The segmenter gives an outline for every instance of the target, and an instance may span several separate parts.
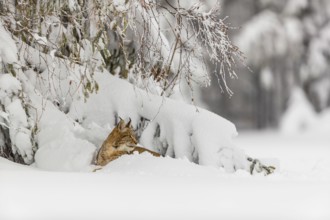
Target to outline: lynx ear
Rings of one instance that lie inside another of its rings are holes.
[[[119,116],[120,120],[116,127],[121,130],[125,127],[125,121],[121,118]]]
[[[131,124],[131,118],[129,118],[129,122],[127,123],[125,127],[128,128],[130,128]]]

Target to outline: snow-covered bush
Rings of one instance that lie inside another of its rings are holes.
[[[176,19],[170,31],[175,40],[172,44],[164,35],[159,23],[160,17],[164,15],[156,1],[95,1],[82,2],[73,0],[68,2],[54,1],[34,3],[30,1],[10,2],[6,5],[1,5],[1,30],[0,56],[2,64],[0,82],[1,124],[1,149],[10,148],[12,152],[21,156],[27,164],[34,163],[37,167],[50,170],[88,170],[96,151],[119,118],[131,118],[141,144],[146,147],[172,157],[184,157],[199,164],[223,167],[228,171],[239,169],[248,169],[251,162],[243,152],[232,144],[232,138],[238,134],[234,125],[225,119],[201,108],[168,98],[173,93],[166,91],[179,91],[179,81],[184,78],[189,86],[193,82],[207,82],[208,75],[199,68],[204,62],[199,63],[202,47],[206,47],[207,53],[213,61],[222,65],[220,74],[224,80],[226,75],[235,76],[233,65],[236,57],[241,59],[241,53],[229,40],[225,23],[217,18],[218,8],[214,7],[207,13],[200,10],[200,4],[195,4],[187,9],[168,4],[166,9],[168,14]],[[155,85],[152,92],[138,83],[151,82]],[[133,85],[124,79],[129,76]],[[134,36],[129,39],[128,34]]]

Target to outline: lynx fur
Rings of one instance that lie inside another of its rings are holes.
[[[108,136],[102,145],[97,155],[96,160],[96,165],[103,166],[125,154],[132,154],[135,152],[141,153],[148,152],[157,157],[161,156],[160,154],[141,147],[137,146],[137,142],[135,134],[133,129],[131,125],[131,119],[126,125],[124,120],[120,119],[120,121],[117,125]]]

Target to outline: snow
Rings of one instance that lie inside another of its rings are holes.
[[[280,129],[284,134],[311,133],[319,134],[328,135],[330,131],[330,109],[327,108],[318,114],[316,112],[304,93],[300,88],[293,88],[291,96],[288,105],[288,107],[284,113],[280,125]]]
[[[20,84],[18,80],[15,79],[15,78],[8,74],[1,74],[0,77],[0,89],[1,87],[0,94],[0,98],[3,104],[8,104],[13,95],[18,94],[21,89],[22,89]]]
[[[20,99],[18,96],[22,90],[20,83],[17,79],[12,76],[8,74],[2,74],[0,77],[0,102],[2,105],[3,117],[5,121],[1,123],[10,130],[9,131],[13,152],[19,151],[20,155],[22,155],[26,163],[30,163],[33,159],[32,145],[30,140],[31,132],[28,128],[29,126],[28,122],[22,103],[23,98]]]
[[[267,90],[271,90],[273,86],[273,81],[274,79],[273,74],[270,68],[268,67],[266,67],[262,69],[260,73],[260,79],[262,87]]]
[[[45,16],[44,20],[41,24],[40,30],[42,36],[35,36],[35,39],[37,39],[39,43],[47,44],[47,46],[53,49],[57,49],[56,45],[60,42],[63,41],[63,35],[67,32],[65,27],[61,24],[61,22],[59,18],[55,16]],[[46,39],[45,35],[46,36],[48,37]]]
[[[330,130],[330,108],[328,108],[324,110],[319,114],[318,121],[317,120],[318,126],[314,127],[315,131],[320,133],[323,132],[324,134],[328,134]]]
[[[128,10],[128,8],[127,1],[121,0],[114,0],[113,3],[113,4],[117,11],[122,12]],[[148,1],[145,2],[148,4]]]
[[[13,40],[9,34],[5,29],[2,24],[1,22],[0,25],[0,62],[1,60],[5,63],[9,63],[9,64],[13,63],[17,61],[17,50],[15,42]]]
[[[308,7],[308,1],[306,0],[289,0],[285,8],[285,13],[292,15],[294,15],[300,13],[300,12]]]
[[[68,5],[70,9],[70,11],[75,11],[77,7],[79,7],[78,3],[74,0],[69,0],[68,3]]]
[[[291,43],[295,43],[298,45],[303,42],[303,28],[300,22],[300,20],[294,18],[288,17],[284,19],[285,30],[289,41]]]
[[[328,104],[328,100],[330,100],[330,77],[326,78],[325,76],[324,78],[322,78],[316,82],[311,86],[311,90],[316,94],[318,98],[319,104],[320,109],[324,109],[326,108]]]
[[[292,88],[291,96],[289,102],[288,107],[286,111],[282,117],[281,125],[280,126],[282,131],[286,133],[296,133],[303,132],[303,131],[312,127],[315,122],[316,118],[316,114],[314,111],[312,106],[305,95],[303,91],[299,88],[294,88],[293,90]]]
[[[272,132],[256,133],[241,133],[235,142],[240,147],[259,157],[274,157],[280,161],[282,167],[274,174],[266,177],[262,175],[250,176],[246,171],[238,171],[229,175],[223,169],[207,166],[200,166],[190,162],[186,158],[174,159],[169,157],[159,158],[154,157],[147,153],[136,155],[126,155],[114,161],[95,173],[90,171],[78,172],[48,172],[15,164],[0,157],[0,219],[7,220],[44,220],[53,219],[61,220],[68,219],[72,220],[97,219],[208,219],[272,219],[327,220],[330,216],[328,206],[330,202],[330,163],[327,157],[330,156],[329,137],[312,134],[308,135],[286,135]]]
[[[46,37],[42,37],[37,34],[38,33],[33,33],[32,35],[37,42],[42,45],[47,45],[47,41],[48,42]]]
[[[238,36],[236,40],[239,47],[245,54],[249,61],[253,64],[258,65],[264,62],[264,60],[270,59],[274,57],[280,56],[286,53],[288,48],[286,32],[281,21],[280,17],[273,12],[268,10],[264,10],[246,23],[241,32]]]
[[[299,56],[302,52],[300,46],[303,42],[304,31],[300,20],[292,17],[281,16],[268,9],[262,11],[250,20],[243,26],[242,30],[236,38],[237,43],[240,48],[245,54],[251,64],[263,67],[265,62],[284,55],[288,53],[291,55]]]
[[[297,179],[309,181],[312,180],[318,181],[325,180],[329,180],[330,176],[330,162],[328,158],[330,151],[330,137],[325,133],[310,132],[292,133],[291,134],[280,132],[266,131],[261,133],[253,132],[240,133],[239,138],[234,142],[239,146],[243,147],[247,151],[258,158],[276,158],[280,163],[280,171],[276,174],[283,179],[287,178],[292,179]]]
[[[81,170],[85,166],[90,165],[95,151],[95,146],[89,142],[85,140],[75,137],[70,130],[63,125],[63,126],[55,124],[54,127],[57,127],[56,131],[51,127],[52,133],[48,130],[44,130],[38,135],[40,147],[35,155],[35,166],[48,170],[77,171]],[[53,135],[53,137],[48,137],[49,133]]]
[[[322,76],[322,74],[327,73],[328,67],[328,59],[326,54],[328,54],[328,50],[330,43],[330,25],[328,24],[324,26],[324,28],[315,36],[318,36],[312,39],[310,45],[308,53],[309,52],[310,53],[308,62],[309,70],[309,76],[312,77]]]
[[[90,41],[81,40],[81,57],[84,62],[96,57],[95,66],[81,66],[55,56],[56,45],[66,37],[70,42],[73,25],[63,27],[56,16],[46,16],[41,26],[41,33],[33,35],[37,42],[49,46],[51,54],[46,54],[18,40],[17,45],[5,28],[0,24],[0,61],[5,64],[13,64],[16,76],[1,72],[0,81],[1,126],[8,128],[13,152],[19,152],[26,163],[34,163],[30,166],[18,165],[0,157],[0,220],[77,219],[208,219],[284,219],[328,219],[329,213],[327,206],[330,200],[329,191],[330,176],[328,159],[329,151],[329,139],[320,130],[329,128],[330,111],[324,111],[320,117],[314,119],[314,114],[304,97],[297,92],[297,105],[293,100],[284,121],[289,128],[303,119],[311,120],[303,136],[286,136],[282,134],[244,135],[235,140],[237,133],[235,126],[227,120],[204,109],[175,100],[148,93],[106,71],[97,71],[101,61],[98,53],[93,54]],[[92,162],[97,149],[116,123],[119,117],[132,120],[133,127],[139,134],[139,141],[142,146],[162,153],[166,157],[156,158],[147,153],[139,155],[124,155],[96,172],[92,172],[95,168]],[[277,44],[262,49],[266,57],[278,56],[287,52],[286,37],[296,42],[300,39],[295,31],[285,34],[284,29],[294,27],[299,30],[294,21],[283,27],[281,18],[269,11],[260,15],[260,20],[251,22],[245,34],[247,41],[243,42],[249,52],[253,52],[265,34],[277,39]],[[172,49],[166,36],[157,32],[159,27],[156,17],[149,21],[152,34],[165,62],[169,62]],[[245,152],[267,164],[275,165],[277,169],[273,175],[265,177],[261,174],[252,176],[247,172],[249,166]],[[204,82],[203,69],[195,59],[190,59],[194,80]],[[98,83],[99,91],[84,96],[86,80]],[[127,4],[121,0],[115,0],[114,4],[118,11],[127,9]],[[79,9],[76,0],[70,0],[69,7],[72,11]],[[140,17],[152,12],[139,5]],[[302,114],[290,113],[290,109],[302,109],[308,110]],[[263,77],[264,85],[272,81],[266,72]],[[176,68],[179,54],[175,54],[172,69]],[[255,37],[251,30],[255,27],[262,29]],[[299,125],[290,130],[301,130]],[[270,44],[267,38],[263,43]]]
[[[42,115],[38,122],[40,129],[37,134],[38,149],[35,155],[35,166],[41,168],[48,170],[75,171],[83,170],[86,166],[90,165],[96,148],[94,145],[87,140],[83,139],[79,133],[83,128],[77,123],[76,123],[62,112],[57,109],[51,102],[44,100],[44,106],[38,106],[37,103],[41,103],[41,97],[31,95],[32,99],[32,103],[39,107],[37,111],[42,113]]]
[[[103,126],[113,125],[115,118],[112,116],[117,113],[121,118],[126,119],[131,118],[133,125],[136,129],[141,117],[149,121],[146,128],[142,133],[140,143],[147,148],[161,152],[165,151],[166,155],[178,157],[186,157],[190,160],[194,160],[193,156],[193,152],[197,153],[199,164],[218,166],[225,166],[227,170],[232,171],[234,165],[239,168],[246,168],[247,166],[241,160],[245,160],[244,153],[237,149],[232,144],[232,138],[237,135],[236,127],[230,122],[223,118],[203,109],[177,101],[149,94],[137,88],[122,80],[104,73],[95,73],[94,77],[99,84],[99,90],[98,94],[93,94],[85,101],[81,99],[73,101],[70,111],[68,115],[78,121],[82,122],[82,126],[87,126],[91,123],[95,123],[102,127]],[[156,126],[160,127],[160,134],[158,138],[154,136]],[[237,157],[235,161],[230,163],[224,162],[229,157]],[[228,155],[225,149],[234,150],[234,155]]]
[[[16,99],[6,107],[7,112],[9,115],[10,134],[12,145],[17,147],[17,148],[20,152],[20,153],[23,157],[27,157],[26,161],[32,161],[32,148],[30,140],[30,131],[27,129],[28,125],[27,119],[23,108],[20,100]]]

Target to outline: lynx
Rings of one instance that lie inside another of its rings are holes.
[[[149,150],[142,147],[137,146],[137,142],[135,134],[133,129],[131,125],[131,119],[126,125],[124,120],[120,119],[120,122],[116,126],[111,132],[103,143],[97,154],[95,164],[101,167],[94,169],[94,173],[98,170],[102,169],[102,165],[103,166],[125,154],[132,154],[136,152],[140,153],[147,152],[151,153],[153,156],[160,157],[160,154]],[[266,176],[273,173],[276,167],[270,166],[266,166],[257,159],[254,159],[247,156],[247,160],[251,163],[250,167],[250,171],[251,175],[255,172],[260,172],[264,171]]]
[[[131,119],[126,125],[124,120],[120,119],[120,121],[117,125],[108,136],[102,145],[97,155],[96,160],[96,165],[103,166],[125,154],[132,154],[135,152],[141,153],[148,152],[157,157],[161,156],[160,154],[141,147],[137,146],[137,142],[135,134],[133,129],[131,125]]]

